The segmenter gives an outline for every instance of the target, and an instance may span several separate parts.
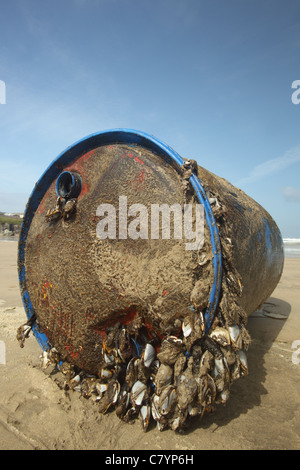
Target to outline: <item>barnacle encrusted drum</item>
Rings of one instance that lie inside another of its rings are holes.
[[[21,290],[28,321],[18,331],[18,339],[22,347],[31,329],[44,350],[44,365],[53,360],[66,376],[66,387],[79,390],[85,397],[96,396],[100,411],[105,412],[115,405],[118,416],[127,421],[139,415],[146,430],[151,417],[156,420],[160,430],[168,426],[175,430],[185,425],[190,416],[202,415],[216,404],[227,402],[231,381],[247,372],[246,350],[251,340],[246,329],[247,318],[272,292],[280,278],[283,262],[282,238],[275,222],[263,208],[240,190],[196,164],[194,160],[184,160],[168,146],[148,134],[126,129],[120,129],[97,133],[74,144],[58,157],[39,180],[29,200],[24,217],[19,244],[19,274]],[[201,238],[197,231],[200,219],[203,223]]]

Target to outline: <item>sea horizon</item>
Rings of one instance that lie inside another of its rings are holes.
[[[285,257],[289,258],[294,257],[299,258],[300,256],[300,238],[283,238],[284,250]]]

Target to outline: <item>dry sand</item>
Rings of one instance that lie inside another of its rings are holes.
[[[24,349],[20,348],[16,339],[16,330],[26,319],[20,295],[17,274],[17,242],[0,242],[0,340],[6,345],[6,363],[0,363],[0,449],[66,449],[139,450],[148,449],[160,452],[165,450],[236,449],[300,449],[300,362],[300,320],[300,258],[286,258],[282,279],[271,297],[261,309],[249,318],[248,328],[252,337],[252,344],[248,350],[249,375],[233,383],[229,400],[225,406],[219,405],[213,414],[205,415],[202,421],[195,420],[188,432],[179,435],[170,430],[159,432],[154,424],[144,434],[138,421],[133,424],[125,424],[118,419],[114,412],[102,416],[97,410],[97,404],[83,398],[76,392],[70,395],[60,390],[51,376],[39,367],[41,350],[33,335],[26,341]],[[299,355],[291,346],[298,340]]]

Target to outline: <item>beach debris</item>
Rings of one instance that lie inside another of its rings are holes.
[[[140,415],[142,423],[142,428],[145,433],[147,431],[151,416],[151,408],[149,404],[144,404],[146,405],[141,406],[140,411]]]
[[[41,365],[42,369],[46,369],[51,363],[51,360],[49,359],[49,355],[48,351],[43,351],[42,355],[40,357],[41,361]]]
[[[73,214],[75,213],[77,200],[76,198],[68,199],[65,198],[61,196],[59,196],[56,201],[56,204],[54,208],[48,210],[45,217],[48,222],[55,222],[62,218],[66,220],[70,219]]]
[[[48,210],[45,217],[48,222],[52,222],[56,221],[61,218],[63,212],[63,208],[65,204],[66,201],[65,200],[63,197],[59,196],[56,201],[56,204],[54,208]]]
[[[147,343],[144,350],[142,357],[143,361],[145,367],[149,368],[155,358],[156,354],[155,349],[152,344],[148,343]]]
[[[33,326],[36,320],[36,316],[34,315],[32,315],[25,324],[21,325],[17,330],[17,334],[16,337],[18,341],[21,348],[25,347],[24,346],[25,341],[29,336]]]
[[[239,273],[233,268],[232,257],[232,233],[223,222],[227,215],[227,210],[219,195],[207,190],[206,195],[218,227],[222,232],[222,257],[223,261],[222,282],[222,290],[214,318],[207,319],[208,303],[208,295],[200,282],[196,281],[190,296],[190,307],[183,313],[176,313],[168,325],[149,324],[149,317],[145,318],[143,313],[136,311],[129,321],[117,321],[104,329],[100,345],[99,364],[96,375],[67,362],[65,351],[59,352],[54,346],[42,354],[41,365],[44,370],[52,364],[63,375],[63,384],[61,388],[66,392],[77,392],[80,397],[94,401],[100,413],[104,414],[114,409],[119,419],[126,423],[139,419],[145,433],[152,419],[160,432],[167,428],[181,433],[193,419],[201,419],[219,405],[225,405],[230,395],[230,387],[233,381],[248,374],[248,366],[246,353],[251,340],[246,328],[247,315],[239,304],[243,289]],[[67,220],[76,212],[76,200],[58,196],[55,207],[47,212],[46,217],[47,222],[55,222],[60,219]],[[184,201],[189,200],[191,190],[190,177],[197,172],[197,162],[187,159],[182,166],[182,192]],[[194,259],[201,276],[212,261],[212,254],[202,249]],[[17,337],[22,348],[32,328],[35,317],[18,329]]]
[[[72,392],[78,392],[83,398],[93,400],[97,405],[100,413],[104,414],[114,408],[119,419],[125,422],[129,422],[140,419],[142,430],[146,432],[152,419],[160,431],[168,428],[178,432],[184,430],[191,419],[202,419],[205,414],[214,410],[217,405],[225,405],[230,395],[230,386],[233,381],[248,373],[246,351],[248,347],[248,339],[243,340],[242,328],[237,325],[229,326],[218,324],[207,333],[194,340],[189,352],[184,342],[192,333],[194,322],[190,321],[191,315],[182,322],[182,327],[178,335],[165,336],[161,342],[157,336],[155,342],[147,331],[141,319],[140,328],[135,330],[134,339],[129,333],[131,327],[119,323],[107,329],[107,336],[102,346],[102,364],[97,375],[90,374],[63,360],[55,348],[43,352],[41,364],[43,369],[52,364],[60,371],[64,378],[62,389]],[[132,344],[137,344],[133,349]]]
[[[238,299],[243,292],[239,274],[231,268],[231,238],[225,234],[224,266],[222,282],[223,290],[214,320],[206,332],[205,305],[192,302],[190,310],[183,316],[176,317],[173,328],[166,328],[164,333],[152,325],[150,329],[142,314],[136,313],[129,323],[123,324],[119,321],[106,328],[99,360],[98,374],[92,374],[67,362],[53,346],[41,356],[41,365],[44,370],[52,364],[60,371],[63,377],[62,390],[78,393],[82,397],[93,401],[98,407],[100,413],[104,414],[114,409],[119,419],[127,423],[138,419],[144,432],[149,428],[149,423],[153,420],[160,431],[168,428],[181,433],[187,427],[191,419],[200,419],[220,405],[225,405],[230,395],[230,387],[233,381],[248,374],[248,366],[246,353],[251,341],[250,336],[245,326],[246,318],[243,309],[239,306]],[[76,201],[58,197],[55,208],[46,215],[49,221],[68,218],[76,209]],[[224,214],[223,206],[217,195],[209,194],[210,203],[219,224]],[[18,329],[17,337],[22,348],[32,328],[35,317]],[[199,254],[198,262],[199,270],[211,261],[211,257],[204,252]],[[184,174],[192,171],[190,162],[184,162]],[[186,184],[184,194],[189,190]]]
[[[72,215],[75,212],[76,208],[77,199],[73,198],[68,200],[67,200],[62,210],[62,214],[65,219],[69,219]]]
[[[216,327],[209,336],[220,345],[223,346],[229,346],[230,342],[230,335],[229,331],[224,328],[218,327]]]

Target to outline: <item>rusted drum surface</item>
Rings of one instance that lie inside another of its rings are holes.
[[[272,218],[261,206],[239,189],[191,161],[184,160],[170,148],[153,137],[137,131],[121,129],[97,133],[78,142],[61,154],[43,174],[30,197],[24,217],[19,245],[19,274],[22,297],[30,327],[45,352],[55,348],[61,360],[98,377],[109,363],[107,357],[116,346],[117,340],[111,340],[113,330],[120,344],[120,331],[126,331],[127,339],[117,362],[125,378],[128,363],[132,357],[142,357],[146,343],[152,343],[159,358],[161,342],[171,337],[181,341],[183,355],[194,375],[202,377],[200,361],[207,349],[218,360],[227,355],[228,381],[232,382],[237,360],[242,368],[243,355],[250,341],[246,328],[247,317],[269,297],[279,281],[283,265],[283,250],[280,232]],[[184,236],[186,208],[191,207],[191,229],[197,225],[196,206],[202,206],[203,226],[202,240],[191,249],[186,247],[192,241]],[[159,225],[153,214],[154,209],[163,206],[170,214],[170,232]],[[213,394],[213,401],[224,401],[220,383]],[[153,370],[144,381],[147,386],[155,383]],[[215,367],[210,370],[209,377],[216,375]],[[228,345],[222,335],[229,333]],[[170,362],[162,358],[158,365]],[[178,219],[182,224],[178,233]]]

